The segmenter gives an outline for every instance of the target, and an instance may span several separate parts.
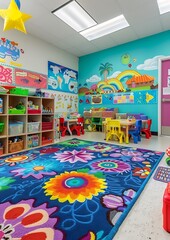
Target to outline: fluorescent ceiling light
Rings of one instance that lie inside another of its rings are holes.
[[[102,23],[81,32],[79,33],[83,36],[90,41],[98,38],[111,33],[119,30],[129,26],[129,25],[124,16],[123,15],[117,16],[119,17],[114,18]]]
[[[158,5],[160,13],[160,14],[164,14],[165,13],[170,12],[170,1],[168,0],[157,0]]]
[[[84,30],[97,24],[91,16],[75,1],[69,1],[69,2],[63,5],[59,8],[51,12],[54,14],[67,24],[78,32]]]

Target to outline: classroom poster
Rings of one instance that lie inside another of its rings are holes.
[[[34,72],[29,71],[21,69],[16,68],[15,71],[15,81],[16,85],[22,86],[25,87],[42,88],[47,88],[47,76],[45,75]]]
[[[14,84],[14,80],[13,76],[14,72],[14,68],[11,67],[6,65],[0,65],[0,85],[12,85]]]
[[[69,68],[67,68],[58,64],[48,61],[48,89],[53,90],[64,92],[68,92],[70,93],[77,94],[78,90],[77,88],[78,82],[78,72]]]

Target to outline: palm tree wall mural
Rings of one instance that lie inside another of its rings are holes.
[[[108,63],[103,64],[103,62],[99,68],[100,73],[101,77],[103,75],[104,76],[104,80],[108,79],[107,78],[107,77],[112,70],[113,72],[113,68],[111,63],[107,62]]]

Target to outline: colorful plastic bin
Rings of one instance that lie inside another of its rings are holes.
[[[0,133],[2,133],[4,129],[4,123],[2,122],[0,122]]]
[[[21,109],[11,108],[12,109],[8,109],[8,113],[11,114],[25,114],[26,110],[25,108]]]
[[[42,122],[42,130],[49,130],[53,129],[53,122]]]
[[[162,211],[163,215],[163,228],[168,232],[170,232],[170,181],[167,185],[167,186],[164,192],[163,199],[163,207]]]
[[[20,95],[27,96],[28,96],[29,92],[29,90],[28,89],[18,88],[14,88],[10,89],[10,94]]]

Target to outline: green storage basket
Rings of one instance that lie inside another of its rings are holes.
[[[20,109],[14,108],[10,108],[12,109],[8,109],[8,114],[25,114],[26,112],[26,108]]]
[[[27,96],[28,96],[29,92],[29,90],[28,89],[18,88],[14,88],[10,89],[10,94],[20,95]]]
[[[2,122],[0,122],[0,133],[2,133],[4,129],[4,123]]]

